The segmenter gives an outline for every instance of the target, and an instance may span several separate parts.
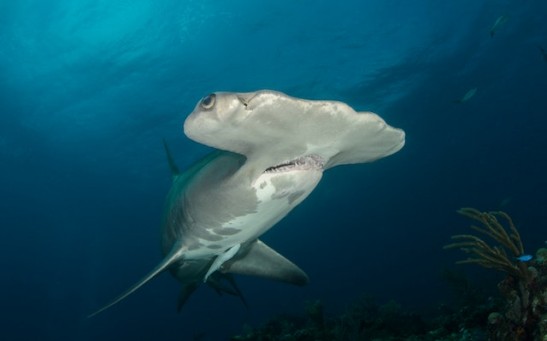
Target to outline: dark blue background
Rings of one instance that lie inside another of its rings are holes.
[[[438,274],[464,255],[442,249],[452,234],[465,232],[469,222],[454,212],[462,205],[486,210],[504,209],[514,217],[529,253],[545,244],[547,219],[547,152],[547,64],[538,47],[547,48],[546,1],[398,1],[394,0],[348,1],[191,1],[111,0],[52,1],[24,0],[0,2],[0,256],[1,340],[187,340],[204,331],[211,341],[239,332],[244,323],[258,324],[278,313],[301,313],[306,300],[322,299],[329,314],[337,313],[364,292],[376,296],[379,302],[394,299],[409,309],[428,309],[451,299],[449,288]],[[401,152],[372,164],[341,167],[328,171],[313,195],[262,238],[309,273],[311,284],[304,289],[254,278],[237,278],[251,306],[248,313],[236,298],[218,296],[206,287],[200,288],[179,316],[174,310],[179,284],[165,273],[119,305],[90,320],[84,317],[131,285],[160,261],[159,226],[164,197],[171,182],[161,143],[163,137],[170,143],[180,167],[186,167],[209,150],[184,137],[181,124],[201,97],[213,91],[250,91],[267,88],[304,98],[342,100],[357,109],[377,112],[391,125],[405,129],[408,143]],[[460,266],[474,274],[478,282],[495,295],[495,283],[503,276],[493,271]],[[509,18],[492,38],[488,32],[500,14]],[[478,93],[464,104],[453,103],[474,86]]]

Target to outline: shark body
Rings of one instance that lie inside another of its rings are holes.
[[[358,113],[344,103],[333,101],[313,101],[294,98],[278,92],[265,90],[249,93],[214,93],[202,99],[184,123],[184,132],[190,139],[218,149],[181,174],[166,147],[173,176],[173,184],[167,198],[162,227],[162,241],[163,261],[145,277],[112,302],[90,315],[95,315],[117,303],[166,269],[183,284],[178,304],[179,310],[200,283],[205,282],[218,291],[243,297],[232,278],[232,274],[251,275],[298,285],[305,285],[309,278],[300,268],[259,240],[260,236],[272,227],[308,196],[320,181],[323,171],[336,165],[369,162],[394,153],[404,146],[404,131],[389,126],[374,113]]]

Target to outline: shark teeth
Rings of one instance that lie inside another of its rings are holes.
[[[324,160],[318,155],[313,154],[311,155],[307,155],[293,160],[287,161],[277,165],[267,168],[263,173],[275,173],[286,172],[290,171],[297,170],[323,169],[324,165]]]

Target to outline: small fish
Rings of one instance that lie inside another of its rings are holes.
[[[525,254],[518,257],[515,257],[515,259],[521,262],[527,262],[533,259],[533,256],[528,254]]]
[[[490,30],[490,36],[493,37],[498,29],[506,23],[508,19],[508,17],[504,15],[502,15],[498,17],[493,25]]]
[[[457,103],[463,103],[467,101],[472,98],[476,94],[477,90],[477,88],[472,88],[465,93],[463,97],[457,100],[454,101]]]

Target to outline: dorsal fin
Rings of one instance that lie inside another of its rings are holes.
[[[90,318],[104,311],[109,308],[118,303],[133,293],[149,281],[165,270],[176,261],[181,259],[182,250],[179,243],[175,243],[172,249],[168,255],[149,273],[143,278],[135,284],[128,289],[122,294],[109,303],[86,317]]]
[[[166,154],[171,172],[173,178],[180,174],[180,171],[175,162],[173,157],[165,140],[166,139],[163,139],[163,143]]]

